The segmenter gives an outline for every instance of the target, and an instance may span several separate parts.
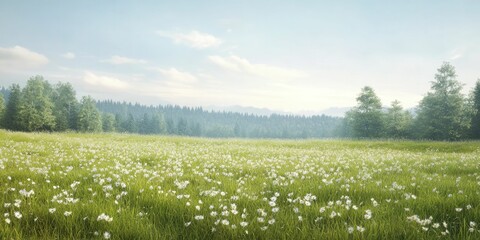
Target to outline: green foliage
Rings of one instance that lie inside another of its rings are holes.
[[[95,105],[95,101],[89,96],[84,96],[81,101],[78,116],[78,125],[79,131],[86,132],[100,132],[102,129],[102,122],[100,113]]]
[[[29,79],[25,87],[22,91],[22,98],[20,99],[19,110],[19,117],[21,129],[25,131],[50,131],[55,129],[55,118],[53,114],[53,104],[50,98],[52,91],[51,85],[40,76],[36,76]]]
[[[391,138],[407,138],[408,134],[413,118],[411,114],[407,111],[404,111],[398,100],[394,100],[385,117],[385,135]]]
[[[54,103],[54,112],[56,123],[56,131],[64,131],[68,129],[76,129],[77,125],[78,107],[78,103],[75,91],[70,83],[58,83],[55,87],[52,93],[52,99]]]
[[[471,129],[470,136],[475,139],[480,139],[480,79],[478,79],[472,93],[472,108],[473,112],[471,122]]]
[[[355,137],[366,138],[373,138],[382,136],[384,122],[383,117],[381,101],[377,96],[374,91],[371,87],[365,86],[362,90],[360,94],[357,98],[357,106],[351,111],[353,133]]]
[[[103,132],[113,132],[116,130],[115,127],[116,126],[115,117],[113,114],[109,113],[103,113],[102,116],[102,126]]]
[[[448,63],[444,63],[438,70],[435,79],[432,83],[431,90],[421,101],[418,110],[418,115],[416,125],[420,138],[436,140],[457,140],[462,138],[470,123],[468,116],[463,94],[461,93],[462,85],[457,81],[454,67]]]
[[[4,94],[0,94],[0,128],[1,128],[5,127],[3,125],[3,121],[5,113],[5,103],[3,95]]]
[[[163,114],[155,113],[157,114],[154,114],[151,121],[151,125],[150,127],[151,133],[156,134],[166,134],[167,132],[166,123]]]
[[[13,130],[21,130],[20,125],[20,119],[19,112],[20,100],[22,95],[20,87],[18,84],[14,84],[9,87],[10,93],[8,102],[6,106],[5,115],[3,120],[5,124],[3,124],[6,129]]]
[[[187,121],[182,118],[181,118],[178,123],[177,126],[177,134],[180,135],[187,135],[189,134]]]

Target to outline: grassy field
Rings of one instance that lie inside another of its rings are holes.
[[[302,141],[258,140],[220,140],[189,138],[127,135],[112,135],[15,133],[0,131],[0,201],[3,212],[0,228],[0,239],[205,239],[480,239],[480,142],[443,143],[439,142],[306,140]]]

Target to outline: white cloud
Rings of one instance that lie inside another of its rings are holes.
[[[23,69],[27,68],[38,67],[47,64],[49,61],[47,57],[41,54],[32,51],[26,48],[20,46],[16,46],[11,48],[0,48],[0,67],[7,69],[10,68],[19,68]]]
[[[193,75],[187,72],[183,72],[178,70],[174,68],[166,69],[157,68],[156,70],[162,74],[162,75],[171,80],[180,81],[186,83],[192,83],[197,81],[197,78]]]
[[[197,31],[192,31],[189,33],[175,33],[160,31],[155,32],[160,36],[168,38],[173,40],[177,44],[184,44],[190,47],[200,49],[208,48],[218,46],[222,43],[222,40],[212,35],[206,33],[202,33]]]
[[[454,49],[454,50],[450,52],[449,57],[449,58],[451,61],[459,59],[463,57],[465,51],[463,51],[465,50],[461,48],[458,48]]]
[[[136,59],[124,57],[116,55],[114,56],[113,56],[109,59],[104,60],[101,62],[104,62],[116,65],[127,64],[146,64],[147,62],[146,60],[140,59]]]
[[[130,86],[129,85],[128,83],[116,78],[107,76],[100,76],[88,71],[86,71],[83,78],[83,81],[88,84],[93,86],[110,88],[113,89],[125,89]]]
[[[246,59],[233,55],[229,57],[213,56],[209,56],[208,59],[212,62],[218,66],[227,70],[236,72],[241,73],[246,73],[262,77],[271,78],[302,78],[308,76],[305,72],[295,69],[283,68],[275,66],[263,64],[255,64],[250,62]]]
[[[67,53],[62,54],[62,58],[63,57],[66,59],[73,59],[77,56],[75,54],[71,52],[67,52]]]

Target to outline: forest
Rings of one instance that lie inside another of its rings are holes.
[[[183,107],[176,105],[142,105],[138,103],[120,102],[109,100],[98,101],[87,95],[78,99],[72,84],[60,82],[52,85],[41,76],[31,77],[23,88],[17,84],[13,84],[7,88],[0,88],[0,127],[8,130],[32,132],[42,131],[53,132],[73,131],[84,132],[112,132],[210,137],[267,138],[286,138],[293,139],[314,138],[405,139],[450,140],[480,139],[480,78],[473,89],[467,97],[462,92],[463,85],[458,81],[454,66],[446,61],[438,70],[431,84],[431,88],[413,111],[404,110],[399,101],[393,101],[389,107],[384,106],[372,87],[364,86],[356,99],[357,105],[347,112],[344,118],[325,116],[302,116],[274,114],[267,116],[229,112],[208,111],[198,107]]]

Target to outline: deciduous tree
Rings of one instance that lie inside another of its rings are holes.
[[[20,100],[19,115],[21,129],[27,131],[50,131],[55,129],[55,117],[53,114],[53,104],[50,99],[51,87],[49,83],[44,80],[42,76],[36,76],[29,79],[25,87],[22,91],[22,96]]]

